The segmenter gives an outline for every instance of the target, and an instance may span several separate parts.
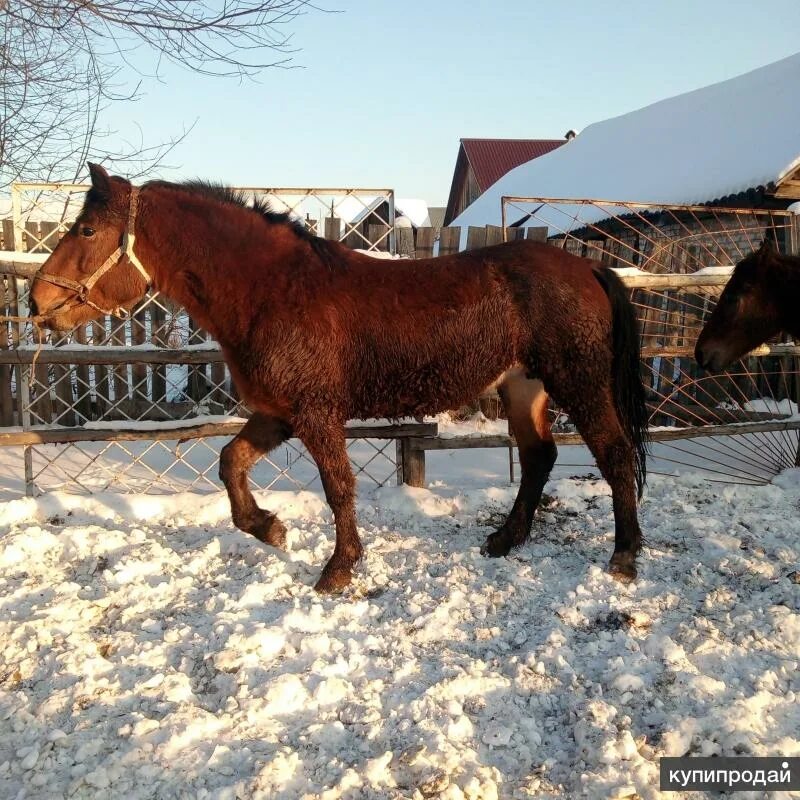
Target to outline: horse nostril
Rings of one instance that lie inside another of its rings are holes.
[[[38,310],[36,302],[34,298],[30,296],[29,301],[29,308],[31,316],[38,316]]]

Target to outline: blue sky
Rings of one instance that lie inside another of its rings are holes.
[[[776,0],[764,5],[742,0],[672,0],[660,3],[573,0],[567,3],[508,0],[391,3],[374,0],[324,0],[326,7],[340,9],[340,13],[310,13],[293,25],[297,70],[267,69],[257,82],[200,77],[179,68],[165,69],[163,82],[145,81],[143,100],[112,110],[105,122],[129,139],[143,138],[151,143],[170,137],[196,121],[193,131],[169,159],[179,169],[163,173],[163,177],[205,177],[240,186],[345,186],[394,188],[399,196],[421,197],[433,205],[445,204],[460,137],[559,138],[565,132],[749,70],[796,52],[800,20],[800,2]]]

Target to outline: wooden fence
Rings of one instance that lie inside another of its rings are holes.
[[[84,326],[76,332],[73,346],[45,348],[39,353],[34,374],[29,373],[36,343],[21,341],[19,325],[6,325],[6,336],[0,340],[0,427],[20,426],[25,430],[4,432],[0,444],[28,447],[35,444],[141,440],[148,435],[133,423],[160,422],[165,426],[150,439],[187,439],[230,434],[237,423],[188,422],[204,415],[238,415],[242,410],[217,345],[182,311],[157,296],[146,301],[127,323],[108,318]],[[663,440],[711,435],[726,436],[739,432],[741,423],[748,423],[752,432],[767,430],[795,431],[799,425],[774,410],[747,409],[747,402],[756,398],[790,399],[800,405],[800,348],[775,342],[755,353],[745,374],[728,376],[729,385],[700,375],[692,358],[693,342],[726,277],[718,275],[693,275],[683,251],[662,242],[643,246],[641,254],[651,273],[625,278],[639,312],[652,425],[671,427],[654,435]],[[433,448],[478,446],[476,442],[436,441],[430,430],[398,430],[398,463],[406,479],[417,484],[424,473],[424,451]],[[396,228],[397,249],[415,258],[454,254],[460,250],[462,230],[444,227],[435,242],[433,228]],[[30,264],[20,263],[3,277],[5,314],[26,313],[25,278],[36,269]],[[43,254],[52,249],[60,232],[54,222],[27,222],[22,249]],[[550,240],[568,251],[615,265],[615,242],[572,239]],[[466,250],[503,242],[501,226],[469,227],[465,233]],[[548,242],[548,228],[533,226],[507,229],[506,238]],[[383,226],[364,224],[363,234],[376,237],[379,250],[390,243]],[[1,247],[14,249],[14,225],[3,219]],[[324,234],[334,240],[342,237],[338,220],[326,220]],[[498,402],[484,397],[480,407],[489,414],[499,411]],[[118,422],[111,430],[84,427],[95,421]],[[483,439],[481,446],[509,446],[511,439],[502,436],[496,442]],[[567,428],[558,429],[558,438],[569,443],[577,437]],[[704,255],[698,248],[694,268],[703,263]],[[364,245],[360,235],[352,244]]]

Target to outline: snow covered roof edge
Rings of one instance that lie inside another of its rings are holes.
[[[565,146],[515,168],[492,186],[453,222],[454,226],[500,224],[500,199],[503,195],[575,198],[592,198],[671,203],[703,203],[781,181],[800,165],[800,104],[795,100],[800,79],[800,53],[731,79],[654,103],[643,108],[593,124]]]

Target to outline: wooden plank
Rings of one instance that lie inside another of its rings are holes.
[[[130,385],[128,393],[129,398],[134,401],[148,399],[147,374],[147,359],[141,357],[139,353],[129,359],[132,364],[130,379]],[[143,345],[146,341],[146,309],[133,315],[130,322],[131,342],[132,346]]]
[[[341,237],[341,220],[336,217],[326,217],[324,220],[324,238],[335,241],[339,241]]]
[[[39,234],[39,225],[37,221],[29,220],[25,222],[23,236],[25,251],[29,253],[47,253],[47,251],[38,244]]]
[[[40,248],[35,252],[52,252],[55,248],[59,241],[58,230],[58,223],[51,221],[40,221],[40,233],[41,241]]]
[[[105,366],[95,365],[90,374],[94,388],[93,408],[96,418],[103,419],[109,407],[110,385],[108,371]],[[105,318],[86,324],[87,333],[93,343],[104,342],[106,335]]]
[[[486,227],[468,226],[468,232],[466,250],[472,250],[484,247],[486,243],[486,236],[487,234]]]
[[[410,486],[420,488],[424,488],[425,484],[425,450],[420,448],[412,447],[410,439],[404,438],[399,440],[401,479],[403,483]]]
[[[110,365],[131,364],[198,364],[224,362],[222,351],[209,349],[184,350],[169,348],[160,350],[131,347],[101,346],[79,349],[67,345],[55,347],[44,346],[36,361],[45,364]],[[0,354],[0,363],[23,364],[31,363],[35,350],[29,346]]]
[[[443,227],[440,232],[439,245],[439,256],[451,255],[459,252],[460,248],[461,227]]]
[[[474,436],[455,436],[413,439],[409,441],[409,446],[415,449],[426,450],[475,449],[501,447],[507,447],[514,444],[513,438],[508,435],[496,434],[498,435]],[[577,443],[583,442],[577,434]]]
[[[53,428],[20,432],[10,432],[0,433],[0,446],[18,446],[38,444],[63,444],[77,442],[157,440],[186,440],[199,438],[236,435],[242,428],[245,422],[231,421],[171,427],[162,425],[144,428],[126,428],[122,426],[114,428]],[[392,439],[413,436],[417,442],[424,442],[437,435],[437,423],[404,423],[380,425],[360,425],[356,423],[345,427],[345,437],[352,439]]]
[[[3,274],[29,280],[34,277],[45,261],[44,255],[34,258],[22,258],[28,254],[22,254],[16,251],[10,254],[0,251],[0,272]]]
[[[211,389],[207,371],[210,361],[207,359],[189,367],[187,371],[187,384],[184,389],[188,397],[196,402],[210,399]],[[205,340],[207,335],[194,319],[190,317],[188,340],[191,343]]]
[[[736,423],[720,425],[709,425],[651,429],[649,435],[651,441],[659,442],[698,438],[800,430],[800,420],[789,419],[787,420]],[[425,450],[472,449],[507,447],[516,445],[512,437],[500,435],[474,436],[415,438],[410,438],[410,447]],[[553,437],[556,443],[562,445],[579,445],[584,443],[581,437],[578,433],[554,433]]]
[[[370,223],[367,227],[367,235],[370,245],[374,245],[373,249],[384,251],[388,250],[389,241],[388,228],[386,224],[380,223]],[[370,246],[365,243],[361,245],[361,249],[370,249]]]
[[[88,362],[76,361],[75,373],[76,377],[76,396],[75,409],[78,419],[93,420],[92,401],[92,393],[93,385]],[[75,340],[80,344],[87,344],[91,335],[88,324],[80,327],[75,331]],[[46,365],[46,361],[41,361],[41,365]]]
[[[52,422],[53,405],[50,390],[49,369],[46,364],[37,362],[34,368],[34,380],[31,387],[32,393],[31,413],[35,424]],[[46,334],[34,327],[32,336],[44,338]]]
[[[526,228],[526,239],[546,243],[548,236],[548,228],[545,226],[531,226]]]
[[[416,234],[415,253],[415,258],[420,259],[433,257],[434,245],[434,230],[430,227],[417,228]]]
[[[226,378],[226,367],[224,361],[214,359],[213,361],[209,360],[211,373],[211,379],[214,386],[211,393],[211,401],[228,410],[231,403],[225,391],[224,386]],[[206,334],[208,341],[213,341],[210,334]]]
[[[492,225],[485,225],[485,238],[484,242],[485,246],[490,246],[502,243],[503,241],[503,230],[502,226]]]
[[[55,396],[53,421],[58,424],[69,426],[78,424],[73,407],[74,399],[72,388],[72,380],[73,370],[68,366],[54,364],[51,368],[53,375],[53,379]]]
[[[9,218],[4,218],[1,224],[0,233],[2,236],[2,242],[0,242],[0,249],[10,251],[15,250],[14,229],[13,219]]]
[[[110,366],[110,376],[113,388],[114,403],[128,397],[128,373],[127,362],[117,366]],[[111,346],[120,345],[124,346],[126,342],[126,330],[127,326],[119,320],[112,319],[112,327],[110,338]],[[126,350],[130,353],[129,347],[121,347],[120,350]]]
[[[395,226],[396,254],[413,258],[415,250],[414,239],[414,230],[410,227],[405,227]]]
[[[150,307],[151,334],[150,343],[157,347],[163,347],[167,345],[166,324],[166,313],[164,308],[156,301]],[[151,381],[152,398],[154,402],[163,402],[166,398],[166,371],[163,365],[153,366]],[[190,331],[194,330],[193,320],[189,319]]]
[[[40,352],[36,362],[44,364],[88,364],[92,365],[157,364],[185,364],[224,363],[223,353],[215,350],[197,350],[187,351],[174,349],[152,350],[98,346],[90,349],[76,349],[64,346],[51,348],[45,347]],[[669,347],[642,347],[642,357],[650,358],[658,356],[692,356],[694,352],[694,344]],[[749,355],[754,357],[761,356],[775,356],[800,355],[800,345],[771,344],[757,347]],[[0,351],[0,364],[22,365],[31,363],[35,350],[29,346],[16,350]]]

